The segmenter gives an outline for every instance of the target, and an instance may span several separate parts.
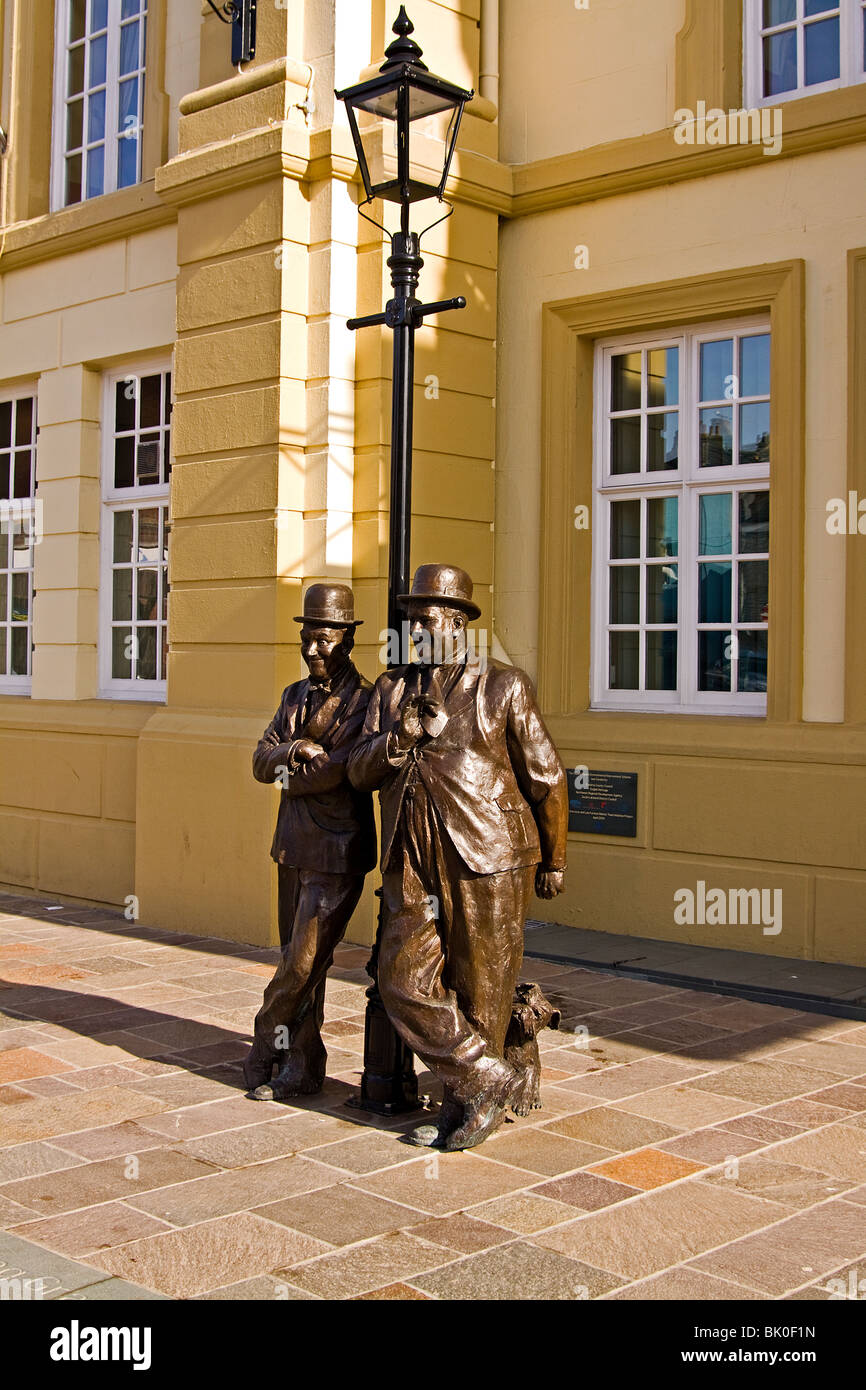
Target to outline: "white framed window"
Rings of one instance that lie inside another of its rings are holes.
[[[56,12],[52,206],[57,209],[140,182],[146,44],[147,0],[57,0]]]
[[[31,684],[32,662],[34,546],[40,538],[36,497],[36,442],[38,429],[36,387],[0,393],[0,693],[28,693]]]
[[[754,107],[866,81],[866,0],[744,0],[744,83],[746,106]]]
[[[100,695],[107,698],[162,699],[166,696],[169,509],[171,391],[171,368],[165,364],[145,364],[106,375],[104,405],[100,609]]]
[[[594,466],[592,698],[593,708],[668,712],[764,715],[766,711],[768,631],[770,418],[770,331],[766,320],[756,318],[657,335],[605,341],[596,345]]]

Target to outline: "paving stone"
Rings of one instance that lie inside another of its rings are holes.
[[[661,1271],[709,1249],[734,1241],[745,1233],[766,1226],[786,1215],[788,1209],[764,1199],[726,1191],[698,1179],[649,1193],[637,1201],[599,1211],[535,1237],[537,1243],[566,1255],[578,1256],[603,1269],[634,1279]]]
[[[121,1244],[170,1229],[168,1225],[130,1207],[121,1202],[111,1202],[41,1220],[30,1220],[16,1228],[13,1233],[67,1255],[87,1257],[90,1252]]]
[[[593,1164],[589,1170],[603,1177],[644,1190],[653,1189],[692,1175],[703,1170],[702,1164],[652,1148],[646,1148],[629,1154]]]
[[[247,1211],[215,1220],[206,1221],[183,1230],[171,1231],[119,1246],[92,1256],[102,1269],[176,1298],[186,1298],[284,1267],[317,1254],[324,1248],[321,1242],[269,1222]]]
[[[633,1115],[617,1107],[598,1106],[561,1119],[544,1126],[547,1130],[606,1149],[611,1154],[622,1152],[642,1147],[673,1136],[676,1132],[672,1127]],[[605,1156],[600,1153],[595,1156],[599,1158]]]
[[[604,1301],[647,1301],[651,1300],[690,1301],[728,1301],[736,1299],[754,1301],[759,1301],[769,1296],[694,1269],[684,1266],[636,1283],[607,1295]]]
[[[29,1048],[13,1048],[0,1052],[0,1084],[12,1083],[30,1078],[73,1071],[71,1064],[60,1061],[48,1054]]]
[[[833,1081],[829,1072],[801,1066],[775,1058],[728,1068],[716,1074],[698,1079],[692,1083],[695,1089],[744,1099],[764,1104],[790,1099],[806,1094]]]
[[[826,1172],[836,1178],[845,1178],[856,1184],[862,1182],[866,1173],[866,1130],[846,1123],[839,1123],[822,1129],[815,1133],[802,1135],[775,1146],[772,1156],[782,1162],[792,1163]]]
[[[483,1158],[515,1166],[537,1174],[552,1175],[569,1172],[582,1167],[603,1155],[595,1145],[580,1142],[545,1129],[515,1127],[515,1131],[496,1134],[484,1144]]]
[[[344,1173],[299,1156],[291,1156],[164,1187],[141,1197],[128,1198],[131,1205],[175,1226],[187,1226],[214,1217],[259,1207],[297,1193],[330,1187],[346,1177]]]
[[[639,1195],[641,1189],[586,1171],[567,1177],[561,1177],[533,1189],[533,1195],[577,1208],[585,1212],[596,1211]]]
[[[435,1215],[443,1215],[461,1210],[510,1191],[529,1186],[537,1180],[537,1174],[490,1161],[469,1152],[448,1154],[433,1152],[429,1156],[381,1173],[355,1179],[354,1186]]]
[[[126,1200],[138,1194],[169,1185],[179,1184],[215,1173],[216,1169],[198,1159],[167,1149],[154,1149],[141,1153],[81,1164],[64,1170],[6,1184],[0,1190],[3,1196],[22,1203],[41,1215],[67,1212],[120,1198]]]
[[[344,1183],[254,1208],[257,1214],[278,1223],[309,1234],[333,1246],[343,1246],[415,1225],[419,1215],[417,1210],[358,1190]]]
[[[679,1086],[667,1086],[618,1101],[618,1108],[668,1125],[673,1128],[692,1129],[726,1120],[735,1115],[751,1109],[752,1105],[747,1101],[697,1090],[691,1085]]]
[[[529,1235],[548,1227],[574,1219],[574,1207],[565,1203],[541,1196],[534,1192],[518,1192],[481,1205],[472,1209],[472,1215],[500,1226],[511,1232]]]
[[[482,1219],[475,1209],[472,1213],[461,1212],[450,1216],[430,1218],[408,1228],[407,1233],[433,1244],[442,1246],[448,1250],[462,1254],[474,1253],[512,1240],[512,1232],[486,1219]]]
[[[285,1280],[272,1275],[262,1275],[220,1288],[212,1289],[206,1293],[192,1296],[192,1301],[232,1300],[237,1301],[318,1301],[315,1295],[290,1284]]]
[[[866,1210],[844,1200],[833,1200],[792,1217],[764,1231],[734,1242],[692,1261],[692,1266],[776,1296],[797,1288],[816,1276],[838,1268],[846,1261],[861,1258],[866,1250]]]
[[[286,1277],[293,1283],[326,1299],[344,1299],[408,1279],[417,1285],[419,1275],[425,1271],[451,1262],[451,1252],[404,1232],[395,1232],[286,1270]]]
[[[766,1155],[755,1155],[726,1164],[725,1168],[706,1173],[705,1180],[763,1197],[795,1209],[810,1207],[834,1195],[841,1195],[854,1186],[849,1181],[784,1160],[785,1149],[776,1147],[768,1151]]]
[[[531,1244],[519,1242],[469,1257],[433,1273],[416,1277],[412,1282],[439,1299],[485,1301],[503,1300],[524,1301],[532,1300],[581,1301],[598,1296],[617,1286],[619,1281],[611,1274]]]

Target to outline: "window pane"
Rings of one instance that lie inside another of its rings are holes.
[[[135,482],[134,469],[134,439],[130,436],[116,439],[114,448],[115,456],[114,479],[114,486],[118,488],[133,487]]]
[[[118,142],[117,161],[117,183],[119,188],[128,187],[138,182],[138,139],[134,136],[121,136]]]
[[[12,440],[11,436],[12,424],[12,401],[0,402],[0,449],[10,447]]]
[[[809,17],[829,11],[839,11],[839,0],[805,0],[805,16]]]
[[[660,471],[677,470],[678,464],[679,411],[665,414],[655,414],[647,416],[648,428],[648,446],[647,465],[648,471]]]
[[[640,472],[641,417],[636,416],[611,421],[611,474],[618,475]]]
[[[18,446],[30,444],[32,439],[33,423],[33,400],[31,396],[17,400],[16,409],[15,442]]]
[[[770,394],[770,336],[765,334],[742,338],[740,346],[741,352],[740,392],[741,397],[765,396]]]
[[[733,376],[733,340],[726,339],[718,341],[702,343],[700,353],[700,401],[721,401],[730,397],[730,386]]]
[[[767,621],[768,611],[768,562],[764,560],[740,562],[739,569],[739,623],[763,622]]]
[[[700,466],[708,468],[713,467],[728,467],[732,465],[732,407],[711,407],[700,410]]]
[[[122,0],[121,18],[125,19],[131,16],[136,15],[140,12],[141,4],[141,0]]]
[[[30,645],[30,636],[28,628],[26,627],[13,628],[11,632],[11,653],[10,674],[28,676],[28,657]]]
[[[647,592],[646,599],[646,622],[652,624],[675,624],[678,620],[678,565],[650,565],[645,567]]]
[[[745,405],[740,407],[740,430],[739,463],[744,464],[768,462],[770,457],[770,409],[769,402]]]
[[[114,516],[114,530],[113,561],[117,563],[130,564],[133,558],[132,553],[133,529],[133,511],[115,511]]]
[[[81,148],[83,133],[83,116],[84,102],[79,99],[69,103],[67,107],[67,121],[66,144],[67,151]]]
[[[730,691],[731,687],[731,634],[727,632],[700,632],[698,658],[698,689],[703,692],[722,691]]]
[[[0,571],[0,625],[8,621],[7,604],[8,592],[7,575]],[[0,631],[0,648],[5,648],[5,634]]]
[[[769,491],[741,492],[739,496],[739,552],[742,554],[769,553]]]
[[[79,153],[66,159],[66,176],[65,201],[67,205],[81,201],[82,189],[82,157]]]
[[[138,648],[138,659],[136,673],[137,678],[143,680],[157,680],[157,647],[158,629],[154,626],[148,627],[141,627],[137,630]]]
[[[82,44],[70,50],[68,58],[67,96],[74,96],[84,91],[84,73],[85,45]]]
[[[122,26],[120,32],[120,64],[119,71],[121,76],[137,71],[139,64],[139,23],[136,21]]]
[[[633,352],[626,354],[614,356],[611,363],[611,410],[616,411],[641,409],[641,352]]]
[[[115,395],[115,432],[121,432],[131,430],[135,428],[135,402],[138,385],[137,378],[131,377],[116,382]]]
[[[164,420],[167,424],[171,416],[172,405],[171,398],[171,386],[172,380],[171,373],[165,373],[165,384],[163,404]]]
[[[32,451],[16,451],[14,466],[14,488],[13,495],[17,498],[30,498],[33,490],[33,456]]]
[[[158,483],[160,479],[160,448],[158,435],[142,436],[139,443],[137,453],[137,483],[144,486]]]
[[[796,17],[796,0],[763,0],[763,26],[767,28],[794,21]]]
[[[98,145],[87,151],[87,198],[101,195],[104,187],[104,145]]]
[[[679,351],[675,348],[651,350],[648,354],[648,406],[670,406],[679,404]]]
[[[0,499],[7,500],[11,494],[11,455],[3,452],[0,456]],[[5,538],[2,531],[0,531],[0,563],[1,565]]]
[[[158,579],[156,569],[142,569],[137,571],[137,592],[136,617],[138,621],[147,620],[154,620],[158,618]]]
[[[102,36],[91,41],[89,47],[89,62],[88,85],[91,89],[103,85],[106,79],[106,63],[107,41],[106,35]]]
[[[805,26],[805,85],[814,85],[838,79],[840,72],[839,18],[835,17]]]
[[[133,641],[131,628],[112,628],[112,679],[130,679],[132,675],[132,665],[131,658]]]
[[[640,500],[615,501],[611,505],[611,559],[625,559],[638,558],[640,554]]]
[[[5,676],[7,673],[7,631],[0,627],[0,676]]]
[[[84,37],[85,31],[86,9],[86,0],[70,0],[69,9],[69,41],[75,41]]]
[[[728,562],[707,562],[699,564],[699,622],[706,623],[730,622],[732,609],[731,598],[732,563]]]
[[[114,620],[130,622],[132,618],[132,568],[118,569],[113,572],[112,591],[112,616]]]
[[[677,689],[677,634],[673,632],[647,632],[646,637],[646,689],[655,691],[664,690],[672,691]]]
[[[16,623],[26,623],[29,615],[31,580],[30,574],[26,570],[12,574],[11,579],[11,622]]]
[[[675,496],[667,498],[649,498],[647,504],[647,542],[646,553],[648,557],[661,556],[676,556],[678,552],[678,500]]]
[[[107,24],[107,18],[108,0],[91,0],[91,23],[90,25],[91,33],[105,28]]]
[[[21,571],[32,569],[33,565],[33,549],[31,541],[30,527],[27,521],[23,521],[23,524],[13,531],[12,538],[12,547],[11,564],[13,569]]]
[[[159,562],[159,509],[154,507],[140,510],[138,514],[138,557],[139,563]]]
[[[768,636],[766,631],[740,632],[739,637],[738,691],[763,693],[767,692]]]
[[[93,143],[103,140],[105,135],[105,88],[100,91],[92,94],[88,97],[88,142]]]
[[[635,624],[639,622],[640,601],[639,596],[640,566],[616,566],[610,570],[610,623],[615,624]]]
[[[161,378],[158,374],[142,377],[140,385],[140,421],[142,429],[158,427],[161,422]]]
[[[118,133],[127,132],[127,139],[130,131],[134,135],[138,122],[138,77],[132,77],[120,83],[118,89]]]
[[[699,555],[728,555],[732,553],[731,534],[731,508],[732,498],[730,492],[717,494],[705,494],[700,497],[699,530]]]
[[[797,30],[790,29],[765,37],[763,41],[764,59],[764,96],[770,96],[796,89],[797,85]]]
[[[609,687],[615,690],[639,690],[639,632],[616,632],[610,634]]]

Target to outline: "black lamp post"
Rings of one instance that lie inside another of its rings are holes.
[[[388,601],[390,664],[397,665],[408,658],[408,624],[397,602],[397,594],[408,592],[410,579],[411,498],[414,350],[415,331],[428,315],[465,307],[464,297],[424,304],[415,295],[423,262],[420,253],[420,234],[410,230],[411,204],[434,198],[442,202],[464,108],[474,94],[432,74],[424,63],[420,46],[410,37],[414,29],[403,5],[392,28],[397,37],[386,50],[386,60],[375,77],[335,94],[345,105],[366,196],[362,207],[378,198],[400,205],[400,229],[391,233],[391,254],[388,260],[394,294],[383,312],[348,321],[348,329],[386,325],[393,330],[393,356]],[[386,1115],[417,1107],[417,1084],[410,1052],[395,1033],[381,1003],[375,981],[376,946],[368,970],[374,980],[368,994],[360,1108]],[[445,135],[442,173],[432,185],[412,177],[410,140],[414,121],[448,112],[452,115]],[[359,112],[392,124],[396,140],[395,169],[382,168],[385,177],[373,183],[369,158],[384,157],[382,142],[383,125],[373,122],[363,133],[359,127]],[[371,156],[365,151],[364,136],[372,142]]]

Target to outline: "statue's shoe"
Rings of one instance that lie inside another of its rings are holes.
[[[417,1127],[406,1136],[406,1141],[416,1146],[443,1148],[448,1136],[463,1118],[463,1106],[453,1098],[450,1092],[446,1091],[437,1120],[437,1124],[427,1124]]]
[[[521,1077],[510,1065],[497,1059],[489,1059],[489,1065],[485,1068],[484,1087],[465,1104],[462,1123],[447,1136],[441,1147],[448,1152],[464,1150],[478,1145],[493,1134],[502,1122],[511,1096],[520,1085]]]
[[[270,1082],[275,1065],[282,1066],[285,1062],[285,1053],[280,1054],[267,1046],[256,1037],[243,1063],[243,1074],[248,1091],[253,1092],[257,1087]]]
[[[312,1069],[303,1065],[296,1060],[292,1060],[283,1067],[276,1077],[261,1084],[248,1092],[250,1098],[261,1101],[285,1102],[295,1096],[316,1094],[322,1090],[325,1077],[324,1067]]]

